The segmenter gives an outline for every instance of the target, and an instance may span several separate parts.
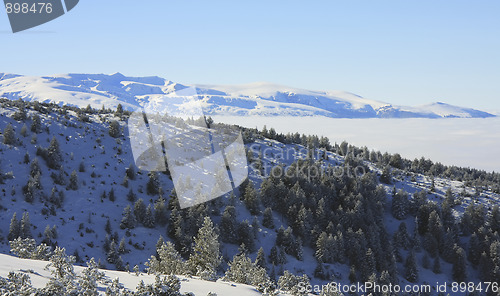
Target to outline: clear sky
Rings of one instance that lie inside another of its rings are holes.
[[[132,76],[156,75],[181,83],[234,84],[264,81],[315,90],[342,90],[352,92],[368,98],[397,104],[416,105],[437,101],[489,110],[500,110],[500,1],[426,0],[412,1],[390,0],[368,1],[347,0],[341,1],[269,1],[188,1],[154,0],[142,1],[120,0],[80,0],[80,4],[67,14],[51,22],[25,32],[12,35],[5,10],[0,10],[0,72],[36,75],[46,75],[62,73],[121,73]]]

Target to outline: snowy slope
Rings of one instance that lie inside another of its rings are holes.
[[[133,162],[125,128],[123,136],[115,139],[108,135],[109,120],[120,119],[114,114],[92,114],[89,122],[80,122],[72,110],[65,116],[55,111],[47,114],[39,113],[44,127],[50,127],[50,132],[44,130],[36,135],[30,131],[25,137],[20,134],[23,124],[10,118],[17,108],[0,108],[0,128],[2,132],[8,123],[12,124],[21,143],[15,147],[0,143],[0,171],[4,174],[12,173],[13,178],[7,178],[0,186],[1,191],[0,207],[2,211],[0,218],[0,252],[7,254],[10,249],[5,238],[9,232],[9,224],[14,212],[20,219],[23,212],[29,212],[33,226],[32,233],[39,243],[47,226],[57,226],[58,234],[57,241],[59,246],[66,248],[68,255],[77,251],[84,262],[93,257],[105,262],[106,254],[103,247],[106,235],[105,227],[107,220],[111,221],[112,231],[117,233],[118,241],[123,238],[129,251],[122,254],[123,260],[131,266],[138,264],[143,269],[143,264],[155,251],[155,245],[159,236],[166,237],[166,228],[159,225],[149,228],[139,225],[132,230],[119,229],[119,225],[124,207],[131,204],[126,196],[130,188],[147,204],[154,204],[153,197],[144,192],[148,179],[146,171],[138,173],[134,180],[128,180],[128,188],[122,185],[127,167]],[[33,203],[25,202],[22,188],[28,180],[30,164],[23,161],[27,153],[32,161],[36,156],[36,147],[48,147],[51,137],[56,137],[63,152],[63,166],[67,176],[73,170],[78,171],[79,189],[70,191],[63,186],[53,184],[50,175],[54,172],[48,169],[44,161],[40,159],[42,191],[49,197],[52,187],[65,192],[65,202],[55,215],[43,213],[49,206],[38,199]],[[265,138],[246,145],[256,158],[262,151],[262,161],[268,169],[272,166],[280,164],[288,166],[299,158],[306,158],[307,150],[304,146],[296,144],[285,144]],[[241,200],[235,200],[237,222],[256,219],[259,227],[256,231],[256,245],[262,247],[268,255],[277,237],[276,230],[262,226],[262,217],[251,215]],[[215,284],[189,279],[188,286],[184,291],[193,291],[197,295],[206,295],[209,289],[220,289],[217,295],[256,295],[253,288],[238,284],[235,291],[225,283]],[[396,169],[394,188],[405,190],[410,194],[431,187],[431,178],[418,174],[411,175]],[[317,284],[325,283],[313,278],[315,265],[314,250],[305,247],[302,262],[290,256],[283,268],[298,274],[306,273]],[[448,187],[458,196],[463,191],[473,194],[474,189],[461,182],[436,178],[436,191],[429,195],[429,200],[441,202]],[[12,261],[1,256],[0,275],[5,276],[8,270],[30,269],[36,270],[46,264],[24,261]],[[442,262],[443,274],[435,275],[428,270],[421,269],[421,282],[444,281],[451,282],[451,264]],[[336,275],[336,280],[344,284],[348,283],[349,266],[340,264],[328,264],[327,269]],[[500,203],[500,196],[485,188],[475,201],[488,206]],[[332,152],[327,152],[327,160],[322,161],[322,166],[336,166],[344,162],[344,157]],[[221,250],[225,260],[230,260],[237,251],[238,245],[224,243]],[[130,274],[109,271],[110,278],[119,277],[135,286],[138,278]],[[388,214],[384,216],[388,231],[392,234],[401,222]],[[165,174],[160,174],[160,182],[167,197],[173,186],[171,181]],[[250,177],[257,189],[264,178],[258,171],[252,168]],[[461,205],[454,208],[454,215],[462,215],[465,207],[474,201],[469,197],[465,197]],[[273,219],[277,228],[288,225],[281,215],[274,214]],[[117,200],[111,201],[109,197],[100,198],[103,192],[109,193],[113,189]],[[470,280],[477,280],[477,271],[470,267]],[[391,199],[392,186],[385,185],[387,199]],[[224,205],[231,203],[228,197],[221,197],[217,201]],[[370,163],[366,164],[379,175],[381,170]],[[212,216],[216,224],[220,222],[220,214]],[[150,77],[149,85],[162,84]],[[404,222],[413,226],[414,219],[410,217]],[[82,161],[86,170],[79,172],[79,165]],[[28,115],[39,114],[30,108]],[[256,251],[249,255],[255,260]],[[398,268],[403,271],[403,264],[398,264]],[[176,85],[165,83],[167,88]],[[113,268],[113,264],[109,264],[107,268]],[[120,122],[124,128],[126,122]],[[196,283],[192,288],[189,283]],[[39,280],[43,283],[43,275]]]
[[[247,285],[236,283],[224,282],[220,280],[216,282],[205,281],[197,278],[188,278],[183,276],[179,276],[181,283],[180,293],[192,292],[196,296],[200,295],[204,296],[210,292],[215,293],[220,296],[230,296],[234,295],[245,296],[253,296],[262,295],[255,288]],[[2,263],[0,266],[0,277],[6,278],[11,271],[24,273],[30,276],[33,287],[38,288],[43,288],[48,282],[51,276],[50,270],[44,269],[49,262],[27,259],[23,259],[4,254],[0,254],[0,260]],[[155,275],[150,275],[143,273],[138,274],[133,273],[108,270],[100,270],[105,273],[106,279],[111,281],[118,278],[120,282],[125,288],[133,291],[142,279],[146,285],[155,282]],[[100,295],[105,295],[106,286],[101,283],[99,286]],[[79,266],[75,266],[75,271],[79,276],[85,268]]]
[[[495,115],[472,109],[458,107],[440,103],[417,107],[398,106],[367,99],[348,92],[336,91],[327,92],[306,90],[261,82],[242,85],[194,85],[190,86],[172,82],[159,77],[127,77],[119,73],[111,75],[97,74],[71,74],[39,77],[8,74],[0,73],[0,97],[33,101],[50,102],[85,107],[89,104],[96,109],[103,105],[114,109],[119,102],[127,109],[132,110],[153,100],[166,100],[165,95],[188,87],[195,87],[203,106],[205,113],[209,115],[232,115],[243,116],[254,115],[277,116],[312,116],[316,115],[337,118],[432,118],[455,117],[465,118],[490,117]]]

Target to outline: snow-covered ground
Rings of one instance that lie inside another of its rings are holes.
[[[181,281],[181,293],[192,292],[196,296],[200,295],[205,296],[210,292],[215,293],[219,296],[231,296],[235,295],[242,296],[253,296],[262,295],[254,287],[246,285],[221,281],[213,282],[201,280],[197,278],[188,278],[184,276],[178,276]],[[28,259],[22,259],[4,254],[0,254],[0,277],[6,278],[11,271],[24,273],[30,276],[33,287],[38,288],[42,288],[48,283],[51,276],[50,270],[46,269],[48,262]],[[137,275],[132,272],[123,272],[108,270],[100,270],[105,273],[106,279],[111,280],[118,278],[120,282],[126,288],[134,291],[141,280],[146,284],[152,284],[155,280],[155,275],[150,275],[143,273]],[[104,295],[106,290],[105,285],[100,284],[99,289],[100,295]],[[83,271],[84,267],[75,266],[75,271],[78,275]]]
[[[400,153],[403,157],[411,159],[424,157],[448,165],[452,165],[482,169],[489,171],[500,171],[500,159],[496,155],[500,149],[500,118],[472,119],[337,119],[321,117],[303,117],[299,120],[295,117],[276,117],[252,116],[248,117],[232,116],[213,116],[216,121],[239,125],[252,128],[256,127],[260,129],[265,125],[275,128],[277,132],[288,133],[315,134],[328,137],[330,141],[339,143],[345,140],[351,144],[359,146],[366,146],[370,149],[385,151],[392,153]]]

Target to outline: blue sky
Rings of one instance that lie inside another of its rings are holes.
[[[67,14],[51,22],[25,32],[11,34],[6,12],[0,10],[0,72],[36,75],[47,75],[61,73],[121,73],[133,76],[156,75],[181,83],[234,84],[264,81],[315,90],[345,90],[373,99],[397,104],[416,105],[437,101],[489,110],[500,110],[500,1],[402,1],[398,0],[362,1],[179,1],[81,0],[79,5]]]

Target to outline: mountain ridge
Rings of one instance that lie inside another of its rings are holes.
[[[192,86],[199,96],[201,106],[206,115],[228,115],[247,116],[254,115],[277,116],[321,116],[333,118],[477,118],[496,117],[497,115],[474,109],[455,106],[440,102],[419,106],[401,106],[365,98],[350,92],[340,91],[315,91],[262,82],[239,85],[227,85],[181,84],[157,76],[139,77],[129,77],[118,72],[113,74],[64,74],[49,76],[26,76],[14,74],[0,73],[0,96],[12,99],[21,99],[32,101],[50,102],[85,107],[89,104],[95,108],[105,107],[114,108],[120,103],[125,109],[132,110],[142,107],[149,102],[164,99],[166,95]]]

